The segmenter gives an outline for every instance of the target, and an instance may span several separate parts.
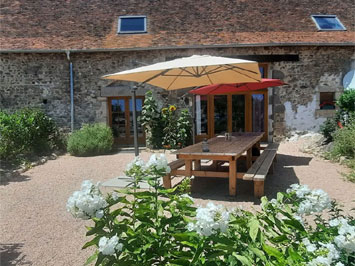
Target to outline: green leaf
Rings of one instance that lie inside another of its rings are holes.
[[[220,236],[213,236],[209,237],[215,242],[220,243],[227,245],[229,245],[233,246],[235,243],[235,242],[224,236],[218,235]]]
[[[289,241],[288,237],[285,235],[282,235],[275,237],[270,240],[275,243],[279,243],[285,241]]]
[[[264,251],[270,256],[276,257],[275,258],[279,261],[283,261],[283,256],[281,252],[277,249],[271,246],[264,244],[263,243],[263,247],[262,245]]]
[[[207,255],[206,254],[207,259],[211,259],[221,256],[225,255],[225,252],[221,251],[216,251],[212,252]]]
[[[102,236],[96,236],[94,239],[84,244],[85,245],[81,248],[84,249],[85,249],[90,246],[97,245],[98,245],[99,241],[101,237]]]
[[[303,226],[299,221],[295,219],[290,220],[286,219],[288,220],[284,220],[284,223],[291,226],[292,227],[296,229],[297,229],[302,232],[306,230],[304,228]]]
[[[88,258],[84,265],[85,265],[85,266],[90,264],[97,258],[98,254],[97,250],[95,253]]]
[[[95,266],[99,266],[105,257],[101,252],[98,254],[97,260],[95,264]]]
[[[236,258],[244,265],[252,266],[251,262],[249,261],[247,257],[239,255],[235,255]]]
[[[288,253],[292,259],[294,261],[298,261],[302,260],[302,256],[295,251],[292,246],[288,248]]]
[[[267,261],[266,257],[262,251],[258,249],[253,247],[249,247],[250,250],[258,257],[263,261],[265,262]]]
[[[175,265],[178,266],[176,265],[183,266],[188,266],[190,265],[190,261],[186,259],[176,259],[178,260],[173,260],[171,263],[171,265]]]
[[[259,230],[259,225],[260,225],[258,220],[257,219],[253,219],[249,222],[248,226],[249,224],[249,234],[252,240],[255,241],[256,238]]]
[[[284,197],[283,193],[279,192],[277,194],[277,201],[282,202]]]
[[[181,244],[191,247],[195,248],[196,249],[198,245],[194,243],[187,241],[181,241]]]

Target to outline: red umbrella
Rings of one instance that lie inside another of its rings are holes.
[[[287,84],[282,81],[278,79],[262,79],[261,82],[244,83],[224,84],[215,84],[202,87],[189,91],[190,93],[200,95],[218,95],[230,93],[243,91],[247,91],[263,89],[269,87],[281,86]]]

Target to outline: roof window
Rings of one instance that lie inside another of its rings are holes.
[[[146,16],[119,16],[118,25],[118,33],[145,33],[146,31]]]
[[[312,15],[312,18],[316,25],[319,31],[342,31],[347,30],[337,17],[336,15]]]

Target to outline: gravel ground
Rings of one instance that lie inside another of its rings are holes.
[[[75,220],[66,210],[66,201],[71,194],[80,187],[81,182],[86,179],[90,179],[94,181],[103,181],[121,175],[127,163],[135,156],[131,153],[120,153],[115,155],[80,158],[65,155],[29,170],[8,182],[0,184],[0,265],[38,265],[42,266],[57,265],[82,265],[93,250],[81,250],[81,246],[89,239],[85,237],[85,225],[91,225],[90,221]],[[346,170],[341,166],[299,152],[300,142],[288,142],[280,145],[277,164],[273,175],[268,176],[265,183],[265,193],[270,198],[274,197],[278,191],[285,191],[290,184],[297,183],[307,184],[312,188],[320,188],[328,192],[331,197],[338,200],[344,207],[345,212],[349,213],[354,206],[355,184],[345,181],[340,173]],[[192,195],[195,199],[197,205],[212,201],[229,206],[240,206],[250,209],[259,207],[259,201],[253,198],[253,183],[237,180],[237,197],[231,199],[228,195],[228,181],[219,179],[195,179]],[[142,156],[145,160],[149,158],[149,153],[143,151]],[[168,155],[168,159],[173,159],[174,155]]]

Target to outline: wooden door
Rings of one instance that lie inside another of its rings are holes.
[[[109,124],[112,129],[116,144],[117,143],[123,145],[134,145],[133,132],[133,115],[132,100],[130,96],[123,96],[121,97],[112,97],[108,98],[109,118]],[[142,108],[144,100],[144,96],[137,96],[136,102],[137,114],[137,118],[141,115]],[[145,144],[145,137],[143,128],[138,121],[138,144]]]

